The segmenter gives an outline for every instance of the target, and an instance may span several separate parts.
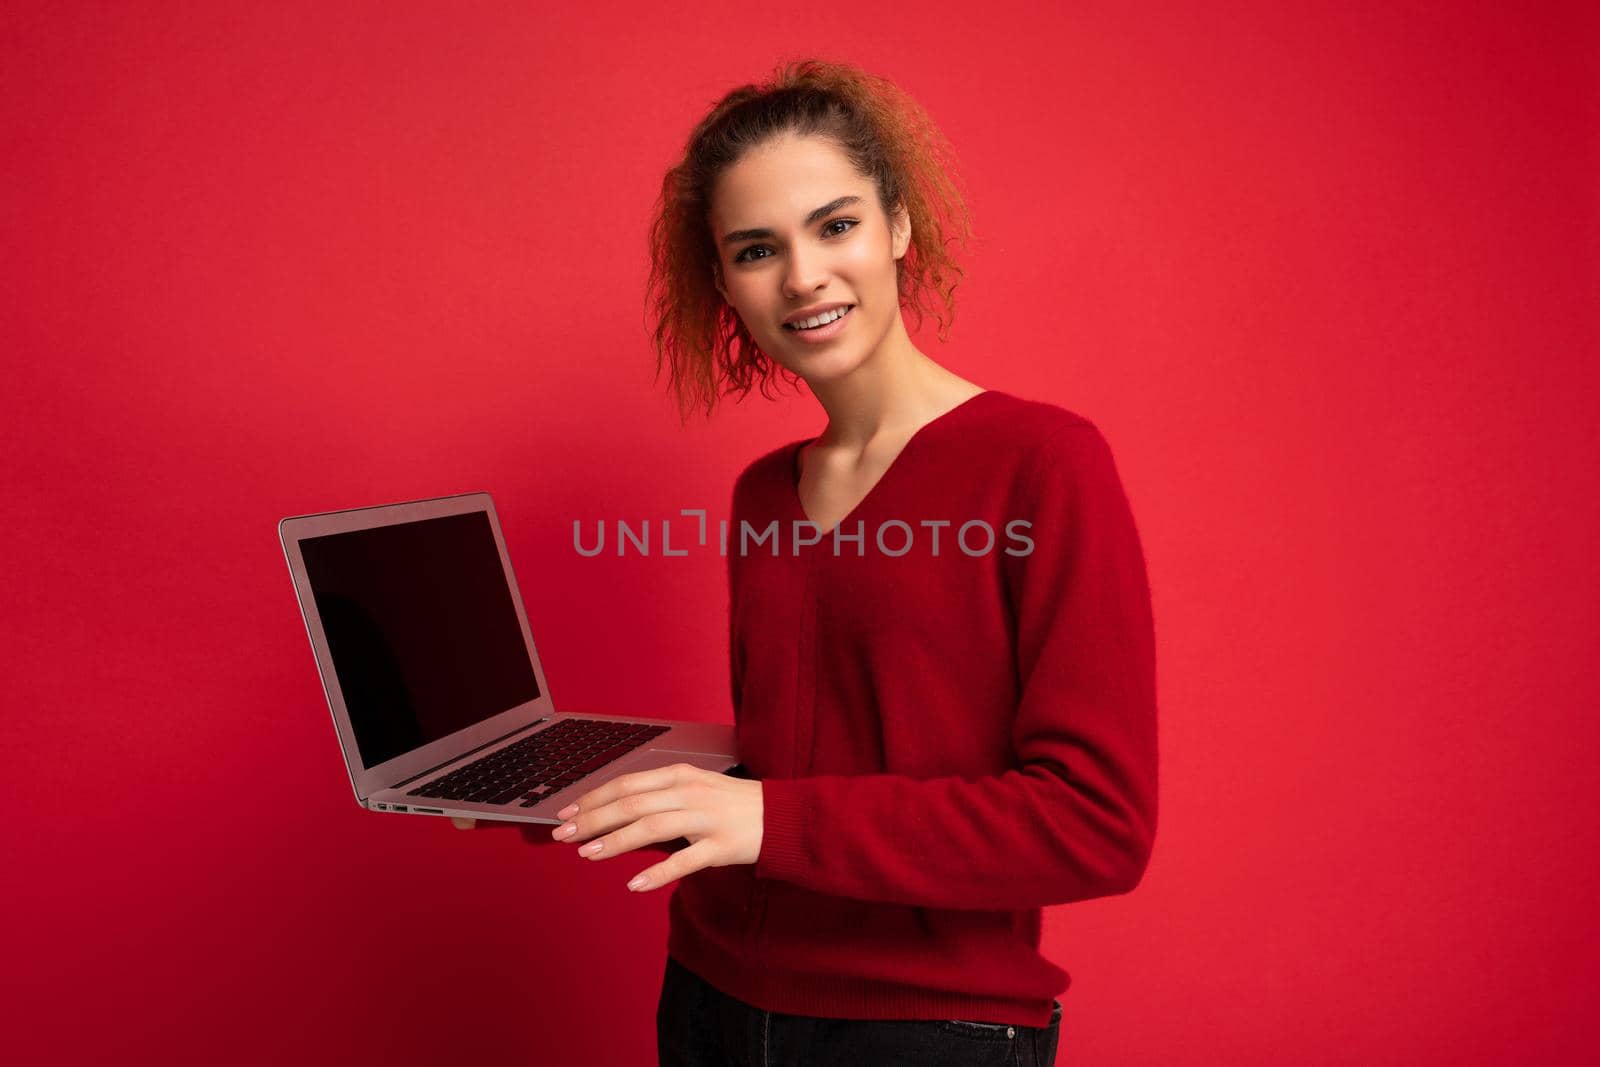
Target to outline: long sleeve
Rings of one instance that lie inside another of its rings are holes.
[[[1139,884],[1150,858],[1157,817],[1156,693],[1153,621],[1143,549],[1109,446],[1094,424],[1082,419],[1055,430],[1042,442],[1024,470],[1017,507],[1029,520],[1033,551],[1001,561],[1005,593],[1015,626],[1015,665],[1020,694],[1010,732],[1018,766],[993,776],[914,778],[899,774],[829,775],[764,780],[764,829],[755,874],[831,895],[925,907],[986,910],[1032,908],[1123,893]]]

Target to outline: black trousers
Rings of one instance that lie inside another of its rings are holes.
[[[668,955],[656,1017],[659,1067],[867,1067],[1054,1067],[1062,1009],[1056,1000],[1050,1023],[1043,1028],[960,1020],[866,1020],[822,1018],[763,1011],[721,992]]]

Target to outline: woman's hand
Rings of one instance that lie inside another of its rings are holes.
[[[653,890],[706,867],[756,863],[762,845],[764,808],[761,781],[737,778],[682,763],[673,765],[621,775],[584,794],[557,814],[572,821],[552,832],[555,841],[586,842],[578,853],[591,859],[608,859],[639,848],[684,837],[690,844],[654,866],[646,868],[628,886],[637,891]]]

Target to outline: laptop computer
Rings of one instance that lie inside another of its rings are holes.
[[[532,636],[492,499],[486,491],[283,518],[279,535],[357,802],[370,811],[558,824],[554,813],[597,785],[618,775],[681,762],[740,776],[733,726],[664,719],[557,711]]]

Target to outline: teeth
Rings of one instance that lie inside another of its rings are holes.
[[[850,308],[846,307],[838,309],[794,323],[786,324],[789,329],[807,329],[828,323],[841,316]]]

